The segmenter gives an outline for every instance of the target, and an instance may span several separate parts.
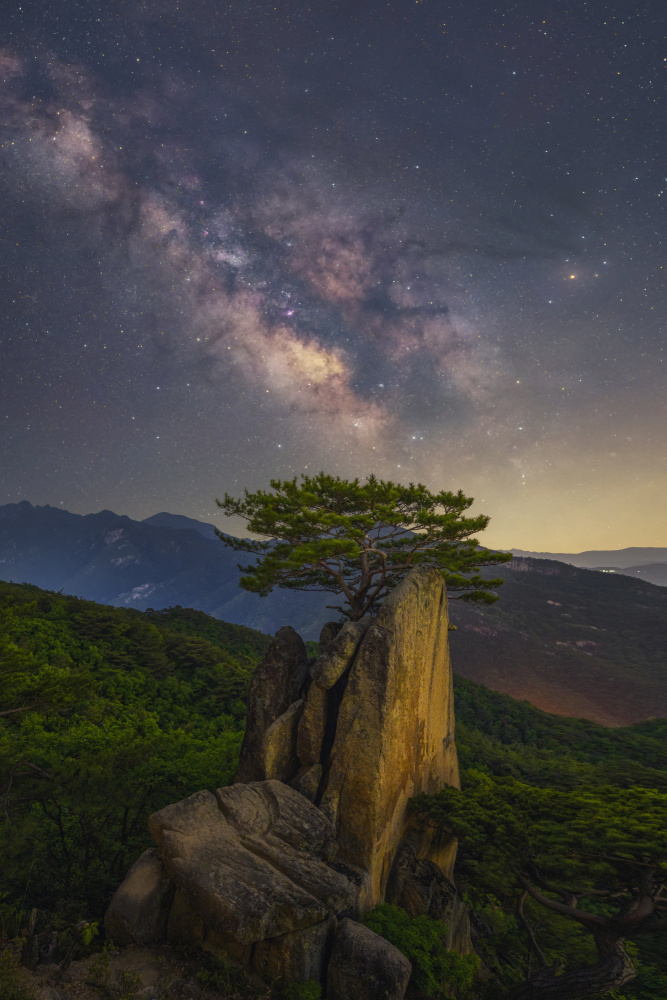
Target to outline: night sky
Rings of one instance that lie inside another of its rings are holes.
[[[664,2],[426,0],[290,2],[167,0],[44,3],[4,5],[0,30],[0,296],[0,504],[25,500],[85,513],[108,508],[140,519],[163,509],[241,529],[216,516],[214,497],[308,471],[423,481],[433,489],[464,489],[493,520],[481,540],[490,545],[556,551],[667,544],[665,269],[667,10]]]

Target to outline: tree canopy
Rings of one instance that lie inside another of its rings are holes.
[[[0,935],[17,933],[23,912],[35,907],[65,922],[101,917],[115,888],[140,852],[151,844],[146,825],[148,814],[202,787],[213,789],[234,779],[243,732],[246,693],[252,672],[269,646],[269,638],[248,628],[217,621],[200,612],[176,607],[156,613],[109,607],[0,580],[0,902]]]
[[[462,772],[462,792],[450,788],[412,802],[425,821],[453,831],[460,837],[454,880],[470,909],[475,950],[492,975],[487,1000],[572,1000],[583,995],[592,1000],[663,1000],[667,995],[667,954],[664,927],[667,909],[664,905],[667,847],[667,777],[666,720],[657,719],[621,728],[608,728],[589,721],[550,715],[529,704],[455,676],[456,740]]]
[[[403,485],[369,476],[365,482],[320,474],[270,482],[271,490],[246,491],[240,500],[227,494],[216,503],[227,515],[241,517],[258,540],[234,538],[218,531],[221,541],[237,550],[259,554],[256,563],[240,567],[243,573],[240,583],[243,588],[266,596],[275,586],[304,591],[326,591],[344,596],[344,604],[335,606],[347,619],[358,619],[374,610],[412,567],[425,562],[440,570],[450,594],[467,601],[491,603],[498,598],[492,591],[504,581],[482,578],[477,569],[511,560],[511,553],[487,551],[472,537],[488,526],[488,515],[463,516],[474,501],[460,491],[431,493],[422,483]]]

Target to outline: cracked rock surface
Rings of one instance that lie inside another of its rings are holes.
[[[215,795],[205,790],[155,813],[148,822],[166,869],[176,887],[208,928],[243,945],[304,929],[329,917],[355,909],[357,886],[327,864],[337,849],[331,825],[320,811],[302,795],[276,779],[220,788]]]

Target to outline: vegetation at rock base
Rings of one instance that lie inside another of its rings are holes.
[[[667,867],[667,754],[664,719],[614,731],[579,720],[557,718],[466,681],[457,680],[457,736],[461,757],[463,790],[445,789],[435,796],[416,799],[413,807],[461,837],[457,865],[457,881],[472,909],[476,949],[510,994],[541,966],[557,971],[566,998],[579,996],[574,983],[566,985],[565,972],[578,975],[598,962],[593,938],[608,930],[619,939],[627,934],[626,948],[639,974],[620,987],[614,997],[654,1000],[667,996],[667,909],[663,901]],[[643,920],[628,920],[642,903]]]
[[[410,917],[406,911],[397,906],[385,903],[376,906],[363,921],[368,927],[388,940],[411,961],[413,967],[412,980],[421,994],[434,1000],[465,1000],[472,996],[472,990],[480,964],[479,958],[475,955],[462,956],[446,950],[445,942],[446,926],[440,921],[426,916]]]
[[[271,491],[244,492],[242,500],[227,495],[216,503],[227,515],[242,517],[251,533],[265,537],[266,541],[235,538],[217,531],[223,543],[235,549],[261,555],[254,564],[243,566],[240,586],[266,596],[275,586],[302,591],[323,591],[343,595],[344,604],[335,608],[354,621],[373,611],[413,566],[426,562],[440,569],[449,593],[469,602],[493,603],[497,598],[493,591],[503,581],[480,577],[475,570],[511,560],[511,553],[483,550],[472,536],[486,528],[490,517],[483,515],[468,519],[462,515],[474,502],[460,491],[432,493],[422,484],[401,485],[369,476],[364,483],[321,474],[311,477],[302,475],[300,480],[271,480]]]
[[[268,637],[183,608],[144,613],[107,607],[22,585],[0,584],[0,805],[0,935],[14,937],[33,907],[39,908],[37,930],[69,928],[82,919],[99,920],[127,868],[151,842],[146,827],[147,814],[198,789],[234,780],[245,710],[244,699],[250,675],[269,644]],[[524,870],[525,850],[533,851],[532,866],[551,886],[613,890],[638,858],[632,851],[639,847],[649,865],[662,844],[667,777],[667,720],[658,720],[618,729],[548,715],[528,705],[459,678],[455,680],[458,749],[463,770],[464,793],[444,792],[459,804],[447,806],[446,823],[456,823],[462,836],[456,879],[471,909],[475,947],[494,979],[474,986],[479,996],[501,1000],[538,969],[539,957],[530,935],[550,965],[560,970],[583,970],[595,959],[592,935],[576,922],[525,896],[516,875]],[[663,936],[647,934],[628,941],[627,949],[639,974],[604,1000],[663,1000],[667,995],[667,949]],[[618,853],[610,860],[578,857],[594,837],[597,854],[604,843]],[[590,897],[581,904],[604,917],[610,903]],[[579,851],[569,852],[577,836]]]
[[[212,990],[225,1000],[266,1000],[270,993],[271,1000],[323,1000],[323,991],[321,985],[314,980],[303,982],[276,981],[270,989],[251,983],[244,974],[243,967],[236,961],[223,953],[200,949],[193,946],[181,945],[176,948],[176,952],[185,964],[185,972],[206,990]]]
[[[319,983],[312,980],[305,983],[291,983],[286,986],[284,992],[284,1000],[321,1000],[322,996],[322,988]]]

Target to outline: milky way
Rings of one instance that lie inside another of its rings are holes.
[[[385,3],[185,4],[150,2],[135,5],[74,3],[12,12],[0,48],[2,299],[2,503],[25,499],[85,513],[105,507],[140,518],[163,509],[211,519],[216,495],[308,470],[423,481],[434,488],[463,488],[493,519],[484,539],[490,544],[554,550],[667,543],[664,234],[667,187],[664,130],[665,16],[660,3],[546,4]]]

